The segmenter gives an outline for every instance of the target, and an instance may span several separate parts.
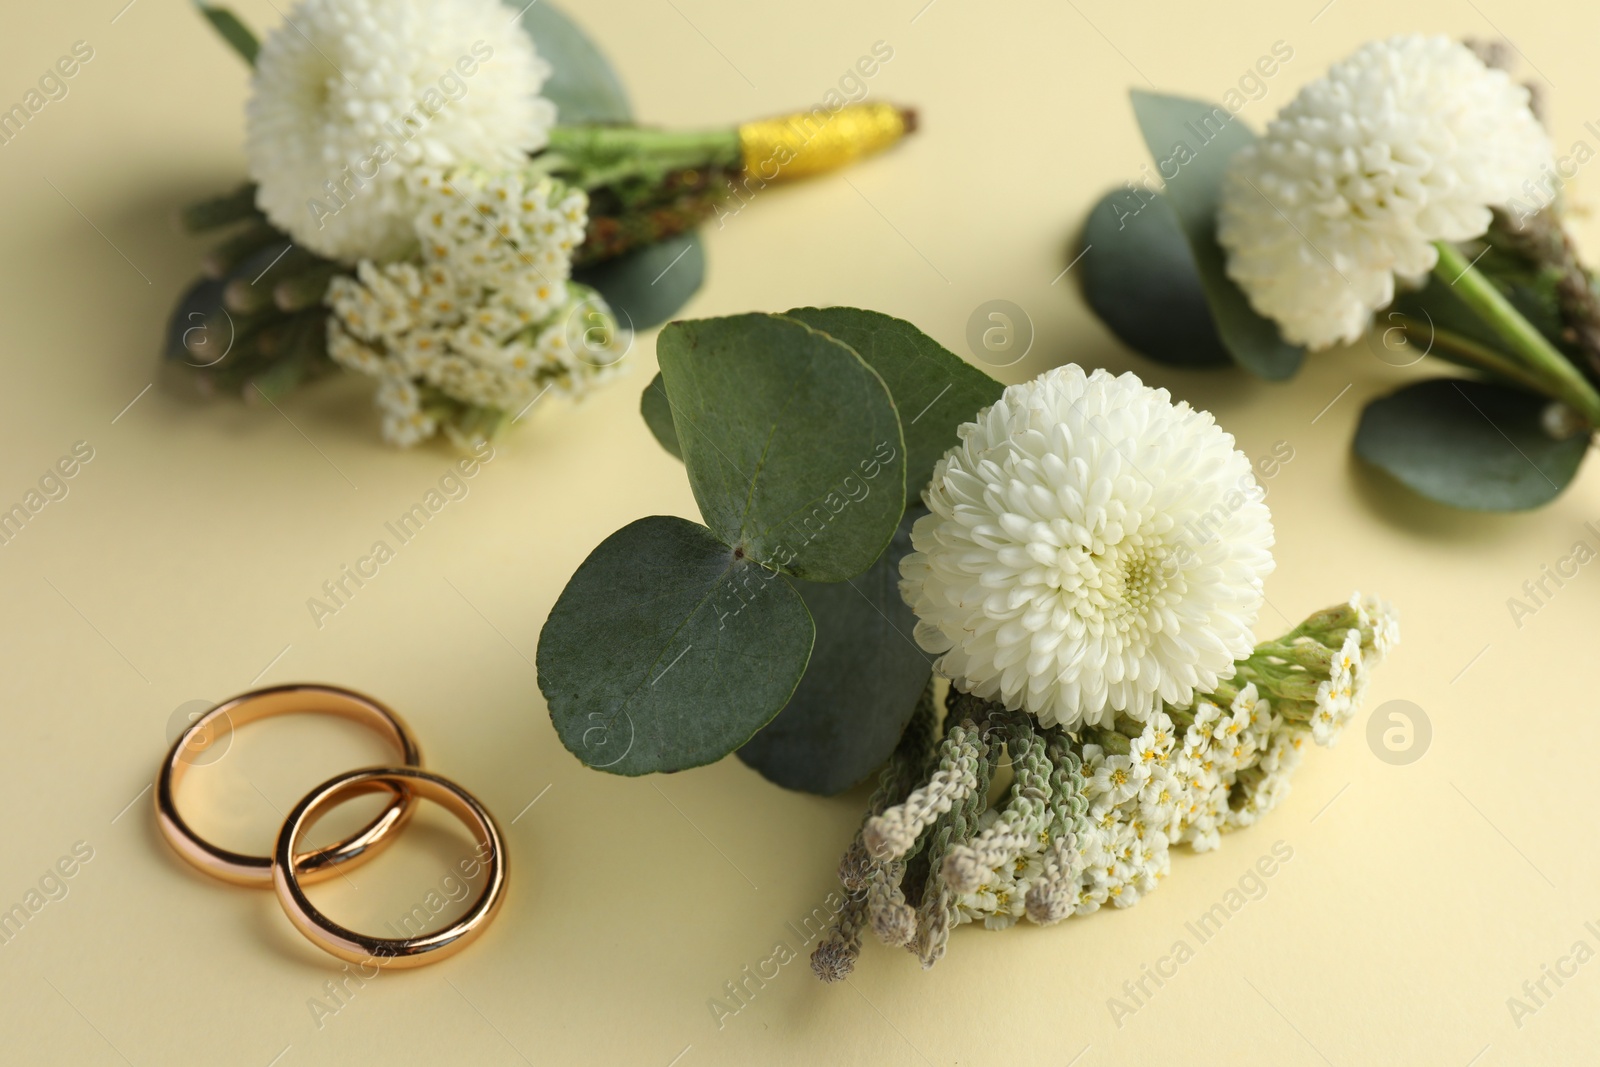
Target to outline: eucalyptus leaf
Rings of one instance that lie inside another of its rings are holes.
[[[804,602],[786,578],[735,554],[703,526],[678,517],[654,516],[635,521],[605,540],[580,566],[557,601],[541,633],[537,654],[538,682],[562,743],[588,766],[624,775],[674,771],[711,763],[742,745],[787,704],[805,668],[815,632]]]
[[[681,461],[683,456],[674,425],[671,407],[666,395],[662,376],[658,371],[641,395],[641,414],[647,426],[664,449]]]
[[[259,41],[253,32],[228,8],[197,1],[196,6],[216,31],[245,61],[253,67],[260,49]]]
[[[1539,507],[1558,496],[1574,477],[1590,442],[1586,432],[1559,440],[1546,432],[1541,418],[1550,400],[1508,385],[1462,379],[1433,379],[1415,383],[1366,406],[1357,433],[1354,446],[1357,454],[1425,497],[1458,508],[1487,511],[1513,511]]]
[[[808,581],[839,581],[867,570],[889,543],[904,511],[906,461],[901,429],[887,386],[851,347],[790,317],[762,314],[669,323],[658,336],[657,355],[691,485],[706,525],[739,554]]]
[[[888,758],[898,741],[930,677],[932,658],[917,646],[912,635],[917,620],[898,592],[900,558],[911,549],[910,528],[924,509],[910,508],[890,547],[866,573],[842,583],[797,583],[818,631],[809,664],[798,688],[783,710],[738,752],[740,759],[779,786],[816,794],[835,795],[861,782]]]
[[[1225,274],[1225,255],[1216,240],[1216,216],[1221,182],[1233,153],[1254,141],[1254,135],[1238,120],[1221,107],[1192,99],[1133,90],[1132,101],[1144,138],[1165,182],[1165,193],[1187,237],[1220,339],[1237,363],[1259,376],[1273,380],[1289,379],[1299,368],[1305,351],[1284,341],[1274,323],[1253,311],[1242,291]]]
[[[784,313],[847,344],[884,379],[897,409],[906,446],[907,492],[914,497],[929,482],[934,465],[957,441],[957,428],[1000,398],[1003,386],[907,322],[879,312],[845,307],[795,309]]]
[[[607,123],[629,123],[632,119],[632,110],[626,93],[610,62],[580,27],[549,0],[539,0],[525,6],[526,0],[507,0],[508,6],[521,12],[517,19],[533,40],[536,50],[554,69],[541,90],[541,95],[557,105],[558,120],[564,125]]]
[[[1126,345],[1154,361],[1181,367],[1209,367],[1231,365],[1232,358],[1220,339],[1190,245],[1166,196],[1158,194],[1136,193],[1122,187],[1107,193],[1090,211],[1074,256],[1082,258],[1076,274],[1085,300],[1107,327]]]
[[[573,279],[597,290],[611,308],[622,326],[635,330],[651,329],[667,321],[683,307],[702,285],[705,272],[704,248],[698,234],[691,231],[676,235],[574,272]]]

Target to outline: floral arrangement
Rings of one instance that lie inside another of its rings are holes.
[[[1554,499],[1573,479],[1600,418],[1600,296],[1563,226],[1562,180],[1572,172],[1574,156],[1557,157],[1537,114],[1538,96],[1507,73],[1509,48],[1412,35],[1371,42],[1305,86],[1257,138],[1237,115],[1246,99],[1210,103],[1136,91],[1133,105],[1165,187],[1148,178],[1107,195],[1092,211],[1084,231],[1083,290],[1092,308],[1126,343],[1153,359],[1193,366],[1235,363],[1269,380],[1291,378],[1309,352],[1367,339],[1374,355],[1404,367],[1430,356],[1464,367],[1473,375],[1417,380],[1366,407],[1355,441],[1356,454],[1422,496],[1457,507],[1487,510],[1529,509]],[[1274,47],[1273,70],[1294,52]],[[1593,150],[1573,146],[1580,163]]]
[[[622,775],[668,772],[713,762],[732,752],[780,786],[836,795],[884,768],[865,820],[839,868],[848,899],[812,957],[817,975],[835,981],[853,968],[866,927],[932,965],[944,954],[950,929],[968,920],[1004,928],[1025,915],[1038,924],[1137,901],[1168,873],[1170,847],[1216,848],[1220,833],[1250,825],[1281,801],[1307,741],[1330,746],[1354,714],[1372,670],[1399,638],[1393,609],[1358,595],[1266,643],[1252,637],[1272,564],[1273,527],[1250,464],[1212,417],[1126,375],[1068,365],[1005,389],[906,322],[855,308],[809,308],[669,324],[657,340],[661,372],[645,391],[640,410],[659,442],[683,462],[704,523],[664,515],[640,519],[607,538],[579,567],[551,612],[537,647],[538,679],[559,737],[586,765]]]
[[[250,182],[230,194],[187,208],[180,220],[190,232],[227,231],[172,317],[166,353],[204,388],[275,399],[302,382],[343,368],[373,377],[385,440],[405,447],[442,432],[468,448],[515,423],[546,392],[578,398],[615,373],[636,331],[663,323],[698,289],[705,265],[695,226],[776,181],[827,170],[892,144],[916,125],[913,112],[832,93],[809,111],[717,130],[671,131],[633,126],[627,98],[610,66],[582,33],[550,4],[510,5],[491,0],[301,0],[263,42],[226,8],[200,3],[204,16],[254,69],[245,136]]]

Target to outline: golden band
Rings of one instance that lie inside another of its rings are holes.
[[[853,103],[831,111],[827,107],[745,123],[738,130],[744,170],[766,181],[797,178],[837,169],[865,155],[882,150],[915,129],[916,113],[883,103]]]
[[[292,684],[250,691],[219,704],[189,726],[175,741],[161,768],[155,791],[158,824],[164,837],[187,862],[210,875],[235,884],[264,887],[273,883],[273,857],[238,854],[205,841],[189,827],[176,808],[175,791],[189,764],[190,748],[204,743],[218,723],[228,729],[275,715],[313,712],[340,716],[376,729],[395,744],[402,763],[412,767],[421,763],[420,750],[408,727],[391,709],[368,697],[339,687],[311,684]],[[374,820],[355,833],[322,850],[294,857],[297,877],[309,884],[334,875],[340,865],[356,863],[373,855],[391,832],[405,826],[415,807],[415,798],[403,788],[396,788],[392,800]]]
[[[347,962],[399,968],[417,967],[449,957],[480,936],[497,912],[503,900],[507,874],[506,856],[499,830],[489,814],[475,798],[450,780],[416,768],[357,769],[334,777],[312,791],[288,815],[276,843],[271,877],[279,899],[294,926],[318,947]],[[294,853],[300,836],[330,809],[355,796],[393,790],[439,803],[472,829],[479,844],[479,858],[489,873],[483,891],[463,916],[440,931],[410,938],[376,938],[356,933],[333,922],[313,906],[302,889],[304,856]]]

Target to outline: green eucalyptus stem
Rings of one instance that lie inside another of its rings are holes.
[[[1544,392],[1566,404],[1581,415],[1590,426],[1600,426],[1600,396],[1571,361],[1521,315],[1499,290],[1452,243],[1434,242],[1439,254],[1433,274],[1453,290],[1505,343],[1527,374],[1539,381]]]

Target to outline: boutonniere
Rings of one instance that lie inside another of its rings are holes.
[[[1279,41],[1219,104],[1137,91],[1132,102],[1155,166],[1099,202],[1085,225],[1081,277],[1088,303],[1120,338],[1152,359],[1194,366],[1235,363],[1269,380],[1287,379],[1319,351],[1364,340],[1374,356],[1396,367],[1442,359],[1471,374],[1418,380],[1367,405],[1355,439],[1356,454],[1424,497],[1462,508],[1515,511],[1547,503],[1571,483],[1600,418],[1600,298],[1563,225],[1561,187],[1595,148],[1583,139],[1559,156],[1535,112],[1537,97],[1503,70],[1509,50],[1413,34],[1371,42],[1305,86],[1256,136],[1240,112],[1267,94],[1294,49]]]
[[[1276,640],[1254,640],[1275,533],[1250,463],[1211,416],[1125,375],[1067,365],[1005,389],[905,321],[847,307],[670,323],[657,340],[661,374],[645,390],[641,412],[660,443],[682,460],[703,521],[653,515],[618,530],[583,562],[554,606],[538,642],[538,676],[558,737],[586,765],[620,775],[672,772],[734,754],[780,786],[836,794],[884,769],[864,824],[839,869],[847,900],[812,958],[818,976],[836,980],[852,968],[865,928],[932,965],[943,953],[951,927],[970,920],[1001,928],[1024,916],[1040,924],[1140,899],[1167,873],[1169,847],[1215,848],[1221,833],[1252,824],[1281,800],[1307,742],[1330,745],[1354,714],[1371,671],[1398,639],[1396,615],[1384,602],[1359,596],[1314,614]]]
[[[724,224],[769,184],[834,168],[892,144],[915,127],[914,113],[869,99],[870,81],[894,53],[881,42],[812,108],[786,116],[712,130],[677,131],[636,126],[620,81],[595,46],[551,4],[508,5],[489,0],[301,0],[263,42],[227,9],[202,2],[202,13],[253,68],[245,136],[250,182],[181,213],[187,230],[224,234],[173,315],[166,353],[205,389],[273,400],[304,381],[345,368],[374,378],[385,440],[407,446],[442,432],[468,447],[501,432],[548,392],[578,398],[617,371],[635,331],[660,325],[698,290],[705,264],[695,227],[709,218]]]

